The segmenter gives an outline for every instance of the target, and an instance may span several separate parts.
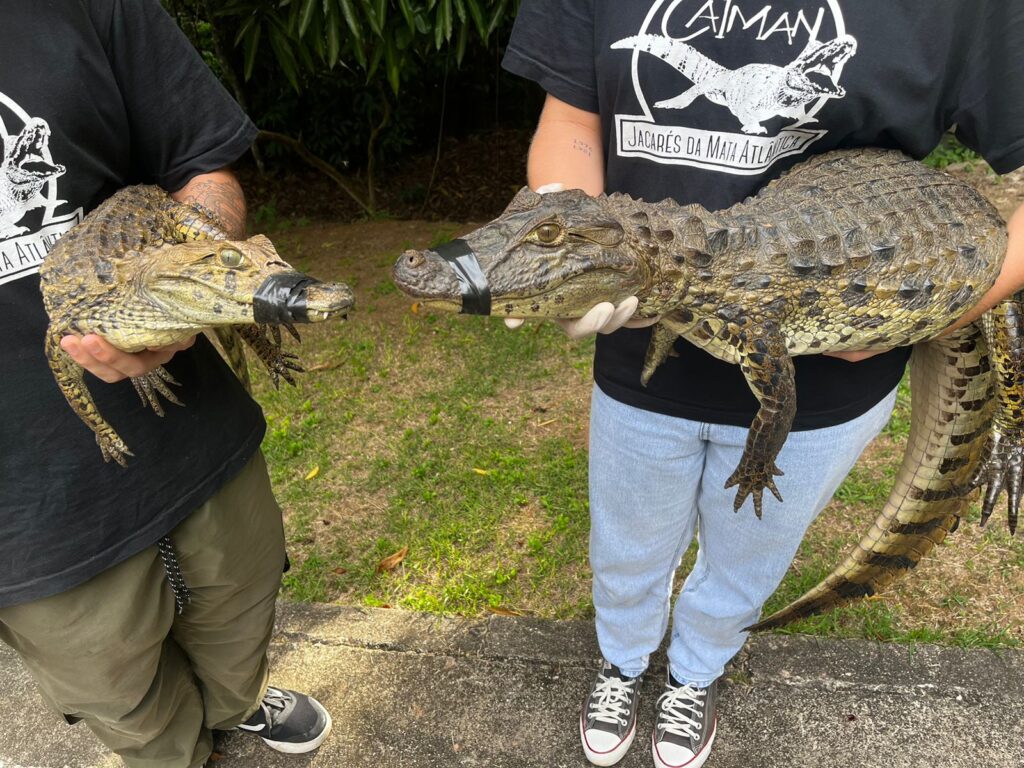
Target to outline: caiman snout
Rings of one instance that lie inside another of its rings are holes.
[[[254,319],[256,323],[281,324],[319,322],[345,313],[355,305],[352,290],[344,283],[323,283],[309,276],[296,272],[285,272],[269,276],[254,294],[253,301]]]
[[[491,312],[491,294],[487,279],[474,251],[464,239],[457,239],[428,251],[407,250],[399,258],[392,270],[393,279],[398,288],[410,296],[426,299],[433,304],[457,305],[462,313],[485,315]]]

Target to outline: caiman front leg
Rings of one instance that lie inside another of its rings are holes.
[[[234,328],[256,354],[269,370],[275,387],[279,386],[279,380],[283,379],[294,386],[295,382],[292,372],[303,372],[304,368],[296,362],[298,358],[294,354],[282,351],[280,332],[276,326],[271,326],[271,331],[274,336],[274,341],[267,337],[267,325],[241,325]],[[290,333],[296,335],[295,329],[289,326]]]
[[[248,393],[252,395],[252,388],[240,330],[237,326],[220,326],[206,331],[206,335],[215,339],[216,345],[220,350],[223,357],[235,375]]]
[[[678,355],[673,348],[677,338],[685,335],[699,322],[690,311],[680,311],[664,317],[652,327],[652,333],[641,374],[641,382],[645,387],[656,370],[667,358]]]
[[[63,334],[50,329],[47,333],[45,343],[45,353],[57,384],[71,407],[82,420],[95,434],[96,440],[105,461],[113,460],[122,466],[127,466],[127,457],[134,455],[121,438],[99,413],[84,380],[84,369],[72,360],[60,347],[59,342]]]
[[[796,410],[795,374],[792,360],[776,323],[769,320],[752,322],[737,335],[737,349],[740,365],[748,383],[760,404],[749,430],[743,455],[737,468],[727,481],[725,487],[739,486],[733,509],[738,511],[748,495],[752,495],[755,514],[760,520],[762,513],[762,495],[766,487],[781,503],[782,497],[775,484],[773,476],[785,474],[774,463],[789,433]]]
[[[168,385],[181,386],[163,366],[159,366],[145,375],[135,377],[131,377],[131,381],[143,405],[151,407],[156,415],[163,417],[165,412],[158,396],[162,396],[172,404],[180,406],[184,405],[169,388]]]
[[[989,350],[989,360],[992,367],[996,404],[990,431],[976,469],[968,482],[968,488],[986,486],[982,508],[981,525],[985,524],[993,512],[996,500],[1003,489],[1007,491],[1008,525],[1011,533],[1016,533],[1024,467],[1024,291],[999,303],[985,314],[980,321]]]

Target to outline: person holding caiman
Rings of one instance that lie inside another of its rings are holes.
[[[905,537],[905,552],[861,552],[863,584],[843,576],[799,609],[809,612],[874,589],[946,533],[966,510],[965,488],[986,482],[985,514],[1004,483],[1015,508],[1020,484],[1021,287],[1024,283],[1024,214],[1016,212],[1005,231],[983,205],[964,196],[964,208],[932,198],[933,183],[905,157],[924,158],[950,129],[1002,174],[1024,165],[1024,81],[1015,75],[1024,38],[1024,11],[1009,2],[950,0],[924,5],[907,0],[686,1],[524,0],[504,61],[506,69],[537,82],[548,94],[528,158],[529,185],[542,192],[554,185],[595,195],[620,192],[647,201],[645,207],[615,196],[595,200],[573,192],[521,193],[501,218],[439,253],[406,254],[395,276],[411,295],[442,300],[447,290],[420,277],[424,272],[449,278],[448,302],[509,317],[555,317],[573,337],[597,332],[590,434],[591,556],[597,635],[604,660],[583,703],[578,726],[584,753],[597,766],[621,760],[634,739],[641,678],[667,630],[674,571],[696,532],[700,552],[673,608],[666,678],[650,743],[658,768],[700,768],[716,737],[717,682],[785,572],[807,528],[889,415],[911,348],[878,349],[948,334],[918,347],[912,391],[936,408],[913,408],[919,440],[907,450],[921,472],[893,492],[894,524],[876,537]],[[927,507],[933,518],[906,522],[900,515]],[[948,265],[948,282],[937,288],[938,263]],[[764,195],[738,206],[775,179]]]
[[[331,730],[331,717],[314,697],[270,686],[268,650],[285,557],[283,521],[260,449],[266,425],[259,406],[199,330],[233,322],[252,330],[254,287],[295,279],[266,241],[245,238],[245,199],[229,166],[247,151],[257,131],[156,0],[16,0],[5,3],[0,46],[0,319],[6,335],[0,425],[0,641],[15,649],[52,709],[86,726],[130,768],[201,768],[213,752],[213,731],[238,728],[279,751],[298,754],[316,749]],[[288,376],[288,357],[261,355],[275,375]],[[39,275],[45,254],[49,292],[44,304]],[[157,393],[171,402],[162,419]],[[3,726],[14,733],[25,724],[16,720]],[[129,351],[104,341],[109,335]]]

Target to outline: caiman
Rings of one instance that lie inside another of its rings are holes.
[[[657,318],[641,379],[645,384],[679,336],[740,367],[761,407],[752,421],[740,464],[725,486],[738,486],[735,509],[750,495],[759,518],[764,488],[781,499],[772,477],[783,472],[774,461],[790,430],[796,407],[792,356],[832,351],[885,349],[914,344],[911,362],[912,424],[904,459],[885,509],[855,550],[820,586],[754,628],[777,626],[878,591],[912,566],[959,524],[974,488],[986,484],[981,522],[991,515],[997,495],[1007,489],[1010,531],[1016,529],[1024,445],[1024,293],[1003,301],[977,321],[953,332],[947,330],[993,286],[1008,244],[1005,224],[991,205],[970,186],[893,150],[866,149],[829,152],[801,163],[748,199],[720,212],[667,201],[651,205],[620,194],[592,197],[577,189],[541,195],[523,188],[499,218],[458,240],[433,250],[404,252],[392,271],[399,288],[428,307],[517,318],[573,318],[600,302],[639,297],[635,318]]]
[[[280,258],[270,240],[260,234],[243,241],[231,240],[215,214],[199,206],[177,202],[157,186],[131,186],[118,191],[57,242],[39,269],[44,303],[50,319],[44,350],[58,385],[74,410],[93,431],[105,460],[125,465],[132,451],[99,413],[85,383],[84,372],[58,345],[65,334],[97,334],[127,353],[169,345],[204,331],[215,338],[236,374],[248,387],[248,375],[241,339],[245,340],[270,371],[276,385],[281,378],[293,384],[292,371],[301,371],[294,354],[281,351],[281,324],[298,338],[292,323],[322,321],[345,314],[354,305],[351,289],[343,283],[322,283],[298,272]],[[168,385],[178,384],[162,366],[146,375],[131,379],[143,403],[160,416],[164,413],[159,397],[181,404]]]

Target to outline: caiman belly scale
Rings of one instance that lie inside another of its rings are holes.
[[[657,318],[641,379],[646,384],[679,336],[740,368],[761,406],[752,422],[741,462],[725,485],[738,487],[735,509],[749,496],[759,517],[765,488],[782,500],[773,478],[785,471],[774,462],[789,432],[797,406],[792,356],[825,352],[886,349],[914,344],[911,362],[912,424],[906,453],[887,504],[859,546],[820,586],[754,628],[777,626],[877,591],[915,564],[956,525],[967,510],[970,490],[985,484],[982,520],[989,518],[999,492],[1007,490],[1010,529],[1016,529],[1024,451],[1024,319],[1021,294],[1002,302],[977,321],[951,333],[947,330],[993,286],[1007,249],[1006,225],[992,206],[969,185],[891,150],[863,149],[831,152],[802,162],[748,200],[717,212],[667,201],[651,205],[620,194],[591,197],[576,189],[542,195],[523,189],[499,218],[450,245],[431,251],[407,251],[392,272],[399,288],[429,307],[513,317],[577,318],[597,302],[640,298],[635,317]]]

